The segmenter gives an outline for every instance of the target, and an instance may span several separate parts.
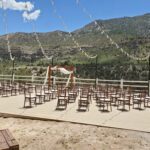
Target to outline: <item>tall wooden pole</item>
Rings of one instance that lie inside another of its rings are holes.
[[[74,66],[72,66],[70,67],[70,71],[72,71],[73,73],[71,75],[71,80],[70,78],[71,85],[72,86],[70,86],[72,90],[74,86],[74,85],[73,81],[74,77]]]
[[[54,61],[52,56],[52,60],[51,65],[53,68]],[[53,84],[54,80],[52,76],[52,87],[53,89]],[[53,70],[51,73],[53,77]]]

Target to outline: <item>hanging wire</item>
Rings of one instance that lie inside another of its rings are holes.
[[[40,48],[43,55],[47,60],[51,60],[53,57],[54,56],[49,56],[51,57],[47,56],[47,54],[45,52],[44,48],[42,46],[41,42],[40,42],[38,34],[37,35],[35,24],[33,20],[33,32],[35,36],[35,38]]]
[[[5,26],[5,30],[7,45],[7,47],[10,59],[12,60],[10,61],[14,61],[14,57],[12,55],[12,51],[11,50],[9,38],[8,29],[7,18],[7,14],[5,9],[3,12],[3,21]],[[1,0],[2,4],[2,9],[4,9],[4,7],[3,0]]]
[[[92,56],[91,56],[85,52],[77,41],[73,36],[71,32],[69,30],[68,27],[65,22],[63,18],[59,13],[58,15],[58,12],[56,8],[54,0],[50,0],[50,2],[52,6],[54,14],[58,17],[56,18],[60,18],[58,19],[62,22],[61,23],[65,29],[66,30],[70,32],[68,32],[69,34],[69,36],[77,47],[79,47],[79,51],[80,51],[87,57],[91,59],[95,59],[97,56],[98,55]]]
[[[150,51],[147,56],[143,57],[138,57],[131,55],[122,48],[110,37],[99,23],[95,20],[94,22],[95,26],[99,27],[97,28],[101,33],[101,34],[105,35],[108,40],[109,40],[112,45],[115,45],[116,48],[120,50],[123,54],[132,59],[135,60],[141,61],[148,60],[148,59],[150,55]],[[82,12],[86,14],[93,23],[94,17],[90,14],[92,13],[88,13],[90,12],[81,4],[80,0],[75,0],[77,5],[82,11]]]
[[[35,36],[35,38],[43,55],[47,60],[51,60],[53,57],[54,56],[49,56],[51,57],[47,56],[47,53],[46,55],[45,51],[40,40],[38,35],[36,31],[36,26],[34,21],[32,21],[32,24],[33,32]],[[33,2],[35,1],[31,0],[32,3],[35,3]],[[29,5],[26,5],[26,9],[28,6]],[[27,0],[24,1],[27,2]],[[27,10],[28,10],[28,9],[27,8]]]

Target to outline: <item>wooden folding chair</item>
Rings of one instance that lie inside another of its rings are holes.
[[[36,97],[35,93],[33,93],[32,89],[30,87],[26,87],[24,91],[24,109],[26,106],[27,108],[26,103],[29,103],[28,107],[32,107],[33,102],[36,106]]]
[[[81,111],[79,110],[83,110],[87,111],[88,110],[89,112],[89,107],[90,101],[89,96],[87,91],[83,89],[81,92],[80,97],[78,101],[78,110]]]
[[[7,97],[11,95],[12,87],[10,85],[6,84],[5,83],[2,87],[2,95],[3,97]]]
[[[124,93],[126,92],[122,93],[121,96],[117,99],[118,105],[117,103],[117,108],[118,110],[121,105],[121,110],[126,110],[125,107],[127,105],[130,111],[131,99],[131,94],[129,93]]]
[[[47,102],[45,101],[50,101],[52,98],[53,93],[52,92],[50,87],[49,86],[45,86],[43,87],[44,89],[44,93],[45,97],[44,101]]]
[[[37,85],[35,88],[36,100],[36,104],[43,104],[41,103],[45,102],[45,97],[44,90],[42,86],[43,85]],[[37,101],[38,101],[38,102],[37,103]]]
[[[13,83],[11,93],[12,96],[16,96],[18,93],[19,89],[19,85],[17,83]]]
[[[58,97],[56,109],[66,109],[67,108],[68,96],[65,88],[64,90],[58,91]]]
[[[138,93],[136,94],[137,93],[133,94],[133,103],[132,101],[133,105],[133,109],[135,109],[135,108],[140,110],[145,109],[145,97],[146,97],[145,93]],[[135,107],[136,104],[137,107]],[[142,107],[143,104],[143,109]]]
[[[75,89],[71,89],[73,90],[69,91],[68,96],[68,103],[74,103],[76,101],[77,95],[77,90]]]
[[[99,105],[100,111],[109,111],[109,107],[111,112],[112,110],[111,99],[108,94],[108,91],[104,91],[106,92],[100,94],[99,97]]]

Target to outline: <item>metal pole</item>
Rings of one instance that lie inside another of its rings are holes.
[[[13,58],[12,62],[13,60],[13,65],[12,72],[12,76],[11,83],[13,83],[14,70],[14,68],[15,62]]]
[[[51,65],[53,66],[54,61],[52,56],[52,60]]]
[[[95,89],[97,86],[97,66],[98,60],[98,56],[96,57],[96,61],[95,66],[96,64],[95,69]]]
[[[150,54],[149,56],[149,69],[148,82],[148,94],[150,97]]]
[[[53,56],[52,59],[52,63],[51,61],[52,68],[54,64]],[[53,87],[53,79],[54,81],[53,77],[52,78],[52,89]],[[52,72],[52,76],[53,76],[53,71]]]

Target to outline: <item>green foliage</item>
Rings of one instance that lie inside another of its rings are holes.
[[[94,22],[93,22],[73,32],[72,33],[73,37],[79,44],[83,50],[87,52],[90,56],[98,55],[98,77],[104,79],[119,79],[122,77],[128,79],[147,80],[148,73],[148,69],[147,62],[140,62],[134,61],[128,58],[124,55],[117,49],[109,41],[98,29]],[[148,54],[150,48],[149,25],[149,20],[150,14],[145,14],[145,15],[133,17],[126,17],[117,19],[103,20],[97,20],[98,24],[102,26],[107,33],[111,36],[113,40],[117,42],[124,50],[130,54],[139,57],[141,57]],[[85,55],[81,53],[80,48],[76,46],[68,32],[58,31],[43,33],[38,33],[38,35],[46,54],[49,56],[54,55],[54,65],[75,65],[77,68],[77,75],[84,77],[95,78],[95,59],[88,59]],[[43,59],[43,56],[33,33],[15,33],[10,35],[10,43],[12,50],[13,55],[15,55],[17,61],[15,63],[16,68],[15,73],[21,75],[31,75],[32,69],[27,68],[26,66],[39,66],[44,69],[36,69],[37,75],[43,74],[45,71],[44,67],[46,67],[50,64],[52,64],[51,60],[49,61]],[[12,66],[11,61],[9,61],[6,43],[5,36],[0,36],[0,53],[3,60],[0,65],[0,74],[10,74],[12,71]]]

